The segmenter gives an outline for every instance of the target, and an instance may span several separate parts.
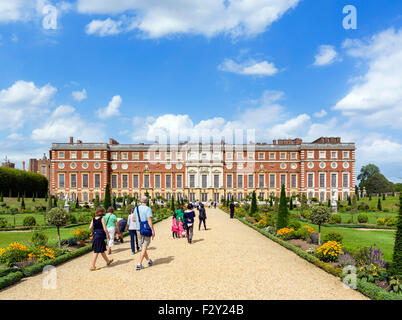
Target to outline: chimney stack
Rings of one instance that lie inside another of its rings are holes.
[[[22,170],[25,171],[25,161],[22,161]]]
[[[73,138],[74,137],[70,137],[70,144],[73,144],[74,143]]]

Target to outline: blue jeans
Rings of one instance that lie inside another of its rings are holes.
[[[129,230],[130,237],[130,241],[132,253],[135,253],[135,249],[139,250],[138,241],[138,239],[137,230]],[[135,241],[136,247],[134,244],[134,239],[135,237]]]

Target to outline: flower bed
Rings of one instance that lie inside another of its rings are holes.
[[[273,228],[269,228],[269,232],[258,227],[256,223],[252,223],[245,217],[242,218],[235,216],[238,220],[252,228],[279,244],[292,251],[301,257],[333,275],[339,277],[343,280],[347,275],[343,273],[342,267],[355,263],[356,265],[359,260],[355,261],[351,254],[346,252],[342,248],[341,243],[337,241],[329,240],[317,249],[311,248],[306,251],[296,246],[289,242],[298,230],[290,228],[281,228],[277,233],[273,233]],[[356,289],[373,300],[402,300],[402,294],[394,290],[402,289],[401,283],[401,279],[390,277],[386,272],[382,258],[382,254],[380,250],[376,249],[375,245],[370,248],[364,248],[357,253],[361,255],[360,259],[363,259],[366,263],[375,265],[381,270],[376,272],[373,277],[365,276],[364,269],[357,272]],[[308,226],[304,226],[299,229],[306,229],[310,235],[310,239],[316,237],[313,228]],[[228,209],[223,207],[224,212],[229,213]],[[385,280],[385,285],[386,289],[383,288]],[[300,239],[302,241],[308,242],[304,240]]]
[[[46,265],[50,265],[55,266],[92,251],[92,246],[90,245],[90,232],[88,238],[84,240],[85,246],[69,251],[71,250],[57,252],[57,248],[54,249],[43,246],[35,250],[33,249],[29,249],[26,245],[13,243],[11,249],[13,251],[13,257],[23,257],[20,261],[30,261],[31,263],[15,268],[10,268],[0,271],[0,290],[19,281],[24,277],[28,277],[41,272]],[[157,217],[158,218],[153,223],[157,223],[171,216],[165,214]],[[82,231],[80,231],[73,235],[83,238],[85,233]],[[7,252],[8,248],[6,249],[0,249],[0,261],[2,256]],[[128,236],[129,232],[124,232],[122,236]],[[83,229],[81,230],[88,231]]]

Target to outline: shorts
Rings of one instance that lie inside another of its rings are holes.
[[[147,249],[151,242],[151,237],[144,236],[140,234],[139,229],[137,234],[138,236],[138,244],[140,247],[141,249],[143,246]]]
[[[113,247],[114,245],[115,228],[115,227],[111,227],[106,229],[108,230],[110,236],[110,240],[108,240],[108,245],[109,247]]]

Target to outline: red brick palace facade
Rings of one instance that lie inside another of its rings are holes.
[[[110,185],[112,195],[119,196],[129,195],[137,198],[148,192],[152,198],[159,196],[168,199],[182,197],[192,200],[210,201],[214,200],[218,201],[224,197],[233,197],[240,200],[253,191],[265,199],[271,194],[279,196],[281,184],[284,184],[288,195],[303,193],[309,198],[315,197],[321,201],[325,201],[330,198],[331,192],[343,199],[355,191],[355,143],[342,143],[338,137],[322,137],[310,143],[304,142],[300,139],[274,140],[272,144],[262,143],[239,144],[215,143],[143,144],[120,144],[112,139],[107,143],[84,143],[79,140],[75,143],[71,137],[69,143],[53,143],[50,151],[51,169],[50,192],[63,200],[68,191],[70,199],[86,202],[92,201],[98,194],[103,200],[106,184]]]

